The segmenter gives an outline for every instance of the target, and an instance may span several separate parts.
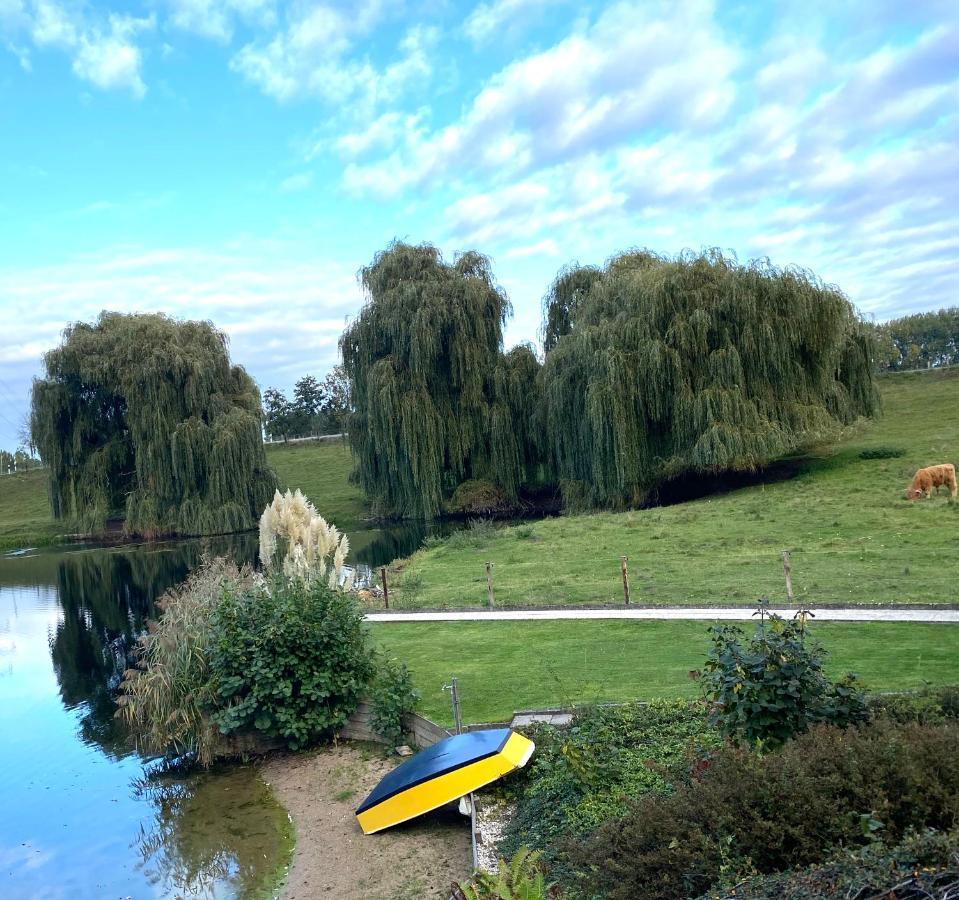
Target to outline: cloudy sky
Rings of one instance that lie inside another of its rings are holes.
[[[12,447],[41,358],[69,321],[94,318],[101,309],[154,311],[212,320],[230,335],[233,356],[264,386],[289,387],[301,373],[323,374],[335,361],[338,334],[362,302],[355,272],[392,239],[431,241],[448,253],[473,247],[488,254],[517,311],[507,334],[509,343],[535,338],[542,294],[559,267],[572,260],[600,262],[616,250],[643,245],[668,253],[711,245],[812,269],[878,318],[959,303],[959,4],[954,0],[711,3],[704,0],[604,4],[542,0],[489,0],[473,6],[435,0],[284,3],[280,0],[152,0],[106,3],[60,0],[0,0],[0,447]]]

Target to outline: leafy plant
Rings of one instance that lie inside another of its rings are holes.
[[[202,766],[212,763],[218,736],[209,716],[209,708],[214,701],[209,684],[211,676],[206,649],[211,639],[211,618],[213,609],[227,596],[239,596],[252,589],[254,577],[250,571],[240,569],[223,559],[204,560],[183,584],[167,592],[157,603],[161,613],[157,621],[149,623],[148,632],[139,639],[137,668],[125,671],[118,699],[118,717],[132,729],[139,743],[148,753],[182,755],[193,752]]]
[[[634,802],[625,816],[602,825],[570,852],[573,863],[584,879],[588,891],[612,900],[696,896],[719,885],[723,867],[730,881],[751,873],[767,874],[824,862],[837,847],[857,847],[881,841],[892,845],[915,828],[955,828],[959,806],[959,724],[935,726],[880,722],[847,730],[819,724],[772,753],[760,754],[749,748],[728,745],[712,755],[706,767],[668,796],[648,794]]]
[[[278,577],[244,592],[225,595],[212,612],[209,664],[217,706],[212,718],[225,734],[250,728],[283,739],[291,749],[299,749],[341,727],[356,708],[374,672],[374,651],[359,608],[349,595],[332,589],[322,581],[289,580]]]
[[[814,723],[823,722],[844,726],[868,719],[868,709],[852,673],[835,683],[829,681],[823,671],[824,651],[805,636],[804,624],[798,620],[786,621],[775,615],[758,627],[747,643],[742,628],[735,626],[716,626],[711,629],[712,643],[703,672],[703,684],[713,703],[712,718],[723,735],[733,740],[770,747],[782,744]]]
[[[577,713],[567,729],[542,726],[530,731],[538,750],[528,765],[510,779],[508,789],[517,807],[498,849],[508,855],[526,844],[544,852],[543,860],[555,877],[571,876],[565,850],[571,839],[585,836],[602,823],[625,814],[631,801],[648,793],[668,793],[688,776],[690,768],[720,745],[720,737],[708,721],[704,704],[684,701],[657,701],[588,708]]]
[[[928,829],[908,832],[902,841],[891,848],[881,843],[872,843],[863,848],[840,849],[827,862],[778,874],[752,877],[738,882],[733,890],[705,894],[699,900],[716,900],[720,897],[738,900],[833,900],[837,898],[855,898],[875,900],[882,898],[921,898],[925,900],[948,900],[959,895],[959,830],[943,831]]]
[[[371,711],[371,723],[373,730],[387,741],[388,746],[395,747],[402,743],[406,730],[404,726],[404,719],[414,711],[420,696],[418,691],[414,688],[412,679],[406,664],[392,659],[382,659],[370,689],[369,696]]]
[[[543,441],[569,507],[587,504],[608,508],[640,504],[665,480],[687,472],[748,471],[840,432],[842,428],[879,410],[872,370],[874,337],[845,295],[798,268],[778,269],[766,260],[743,264],[715,249],[669,258],[644,249],[610,257],[604,268],[570,267],[560,271],[544,299],[544,363],[536,383],[542,393]]]
[[[545,900],[562,897],[559,888],[554,884],[548,883],[539,865],[540,853],[521,846],[508,862],[500,858],[496,874],[478,871],[468,883],[454,885],[453,896],[456,900]]]

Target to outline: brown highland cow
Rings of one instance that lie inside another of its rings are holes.
[[[957,497],[957,483],[955,467],[953,464],[940,464],[919,469],[914,476],[910,485],[906,492],[907,499],[915,500],[921,497],[931,497],[933,490],[938,490],[939,487],[947,487],[953,500]]]

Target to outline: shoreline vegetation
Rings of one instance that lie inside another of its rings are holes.
[[[303,443],[265,443],[267,460],[276,473],[282,488],[299,488],[309,498],[317,497],[317,502],[331,521],[351,524],[365,521],[369,515],[361,491],[348,480],[353,462],[344,438]],[[144,539],[124,537],[119,532],[72,536],[70,523],[56,521],[51,516],[47,498],[49,471],[43,467],[12,475],[0,476],[0,552],[26,547],[65,545],[81,540],[99,541],[116,539],[117,543],[142,543]]]

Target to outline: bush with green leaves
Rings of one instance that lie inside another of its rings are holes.
[[[787,621],[772,615],[767,622],[761,623],[747,642],[743,629],[736,626],[716,626],[711,629],[712,643],[702,677],[704,686],[713,703],[712,718],[723,735],[737,742],[776,746],[807,730],[811,724],[823,722],[843,726],[867,720],[868,710],[853,673],[836,682],[831,682],[823,672],[824,651],[806,634],[804,624],[798,619]]]
[[[319,580],[304,581],[277,576],[248,591],[225,594],[212,612],[209,667],[218,708],[212,719],[225,734],[251,729],[284,740],[291,749],[299,749],[338,730],[355,710],[374,673],[375,652],[361,612],[353,598]]]
[[[382,659],[370,687],[369,696],[371,715],[370,723],[374,731],[387,741],[388,747],[395,747],[401,744],[406,733],[405,720],[414,711],[420,695],[413,685],[412,679],[406,664],[393,659]]]
[[[945,832],[928,829],[907,833],[902,842],[891,848],[875,841],[865,847],[839,851],[825,863],[770,876],[757,876],[737,882],[733,889],[704,894],[699,900],[805,900],[833,900],[839,898],[902,900],[946,900],[959,896],[959,828]]]
[[[899,723],[917,722],[923,724],[940,724],[959,719],[959,685],[936,687],[927,686],[917,691],[874,695],[870,697],[868,703],[871,715],[884,717]]]
[[[512,776],[507,786],[517,807],[498,849],[508,855],[526,844],[542,851],[552,874],[562,878],[570,874],[564,850],[570,839],[585,836],[603,822],[625,814],[632,800],[646,793],[666,794],[687,777],[691,766],[721,744],[721,738],[708,721],[703,703],[684,701],[657,701],[588,708],[577,713],[569,728],[539,727],[530,732],[538,749],[527,766]]]
[[[539,863],[540,853],[521,846],[508,861],[500,858],[496,874],[478,871],[468,883],[453,885],[453,900],[560,900],[562,893],[558,886],[547,881]]]
[[[824,862],[837,847],[857,847],[880,841],[894,846],[913,829],[952,829],[959,823],[959,723],[941,725],[899,724],[882,718],[873,724],[847,729],[818,724],[774,752],[761,754],[750,748],[729,745],[714,753],[706,766],[668,796],[650,793],[635,802],[624,817],[605,823],[571,851],[571,861],[581,874],[585,893],[615,900],[695,896],[754,875],[773,873]]]

